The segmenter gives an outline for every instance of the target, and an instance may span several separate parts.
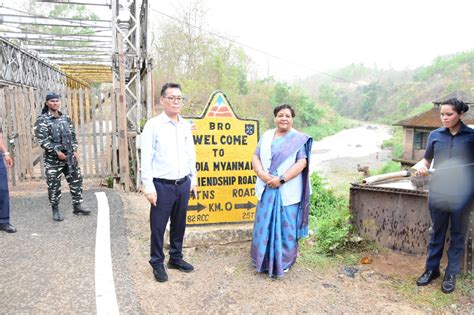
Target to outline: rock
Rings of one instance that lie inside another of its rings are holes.
[[[471,303],[471,298],[467,296],[462,296],[459,298],[459,302],[464,305],[467,305]]]
[[[347,276],[353,278],[355,278],[355,274],[359,271],[357,268],[353,267],[349,267],[345,266],[344,268],[343,266],[342,272]]]
[[[351,237],[350,240],[350,241],[355,243],[359,243],[363,241],[363,238],[357,235],[355,235]]]
[[[322,283],[322,286],[325,288],[336,288],[336,285],[331,284],[327,283]]]

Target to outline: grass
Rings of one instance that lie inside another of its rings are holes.
[[[392,172],[397,172],[401,170],[401,164],[400,162],[388,161],[379,169],[378,169],[371,171],[371,176],[376,175],[384,174]]]
[[[347,266],[354,266],[358,264],[361,259],[369,253],[373,255],[388,250],[382,247],[381,247],[372,241],[354,238],[349,240],[348,241],[343,249],[337,252],[329,253],[324,253],[317,250],[314,245],[314,239],[309,238],[300,242],[300,245],[298,262],[317,269],[323,271],[336,269],[342,265]]]
[[[340,116],[336,116],[329,119],[329,121],[320,123],[304,128],[303,131],[308,134],[312,137],[314,141],[322,140],[323,138],[334,134],[345,129],[356,127],[358,124],[357,122]]]
[[[311,245],[306,245],[303,243],[300,247],[300,256],[298,262],[314,268],[321,271],[333,270],[337,268],[341,265],[345,265],[352,266],[356,265],[362,257],[362,252],[357,253],[348,251],[335,255],[330,255],[319,253],[314,251]]]
[[[382,148],[387,149],[385,148],[390,148],[392,151],[392,157],[397,158],[401,158],[403,155],[403,131],[402,127],[392,127],[392,130],[393,136],[389,139],[383,141]]]
[[[404,295],[408,300],[415,304],[422,306],[428,306],[437,310],[440,311],[449,307],[452,305],[458,305],[461,297],[469,297],[471,293],[470,292],[474,290],[474,276],[471,272],[470,273],[457,277],[457,287],[456,291],[450,294],[446,294],[441,291],[439,286],[441,282],[438,280],[426,287],[418,287],[414,284],[416,279],[407,279],[393,278],[391,282],[392,284],[392,288]]]
[[[426,287],[417,287],[414,278],[402,278],[390,276],[387,277],[389,287],[395,291],[403,295],[405,299],[412,303],[421,307],[428,307],[436,312],[453,311],[451,305],[459,306],[461,297],[469,298],[474,288],[474,275],[471,273],[457,277],[457,287],[456,291],[450,294],[446,294],[442,293],[439,287],[441,282],[438,280]],[[368,254],[375,255],[380,252],[389,250],[379,246],[373,242],[364,241],[357,243],[358,245],[335,254],[326,254],[315,252],[313,244],[310,240],[300,241],[300,251],[298,263],[313,269],[326,272],[336,270],[343,266],[354,266],[358,265],[361,258]]]

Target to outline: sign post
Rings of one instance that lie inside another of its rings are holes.
[[[187,225],[193,225],[225,223],[250,222],[254,220],[257,202],[255,191],[256,176],[252,166],[252,157],[258,142],[258,121],[253,119],[242,119],[237,116],[223,92],[217,91],[211,95],[209,102],[201,116],[191,118],[194,125],[193,135],[196,151],[197,182],[198,186],[197,197],[189,200],[187,215]]]

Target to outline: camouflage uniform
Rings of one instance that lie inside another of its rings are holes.
[[[59,160],[57,153],[61,151],[65,154],[65,149],[61,142],[64,137],[69,137],[75,153],[78,146],[76,136],[71,119],[60,112],[59,117],[55,117],[48,111],[44,111],[42,115],[38,117],[34,127],[36,137],[39,143],[44,150],[44,162],[46,178],[48,189],[49,200],[53,209],[58,206],[61,196],[61,176],[64,174],[69,185],[72,198],[73,205],[79,205],[83,202],[82,195],[82,176],[79,166],[71,167],[68,165],[67,161]]]

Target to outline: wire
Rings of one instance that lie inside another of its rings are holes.
[[[159,14],[178,22],[195,28],[201,31],[203,31],[211,35],[227,41],[235,44],[249,49],[265,55],[284,62],[295,65],[302,68],[310,70],[317,73],[346,83],[358,85],[358,84],[349,80],[339,77],[333,75],[313,68],[306,65],[303,65],[298,63],[281,57],[243,43],[237,41],[216,33],[182,20],[161,11],[151,8],[149,9]]]
[[[13,8],[3,5],[5,4],[0,4],[0,8],[2,8],[25,14],[29,17],[35,17],[61,21],[67,21],[71,23],[73,23],[80,27],[92,27],[105,28],[102,26],[98,26],[93,24],[89,24],[86,22],[106,22],[110,23],[112,21],[106,20],[88,20],[72,18],[67,18],[51,17],[43,15],[38,15],[32,14],[28,12]]]
[[[62,34],[54,33],[47,33],[39,31],[33,30],[23,27],[19,26],[15,23],[11,22],[4,23],[4,25],[7,26],[18,29],[24,33],[40,35],[45,35],[66,36],[90,36],[88,35],[94,36],[95,34],[95,37],[102,38],[106,37],[107,38],[111,37],[111,35],[97,35],[97,33],[101,32],[112,31],[110,30],[88,31],[81,33],[75,32],[77,33],[60,33]],[[55,27],[61,27],[63,26],[58,26],[52,25]]]

